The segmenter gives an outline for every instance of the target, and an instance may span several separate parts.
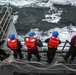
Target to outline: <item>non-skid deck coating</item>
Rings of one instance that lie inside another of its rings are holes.
[[[8,75],[13,75],[14,73],[15,72],[20,73],[24,73],[39,74],[44,74],[42,73],[49,74],[72,74],[70,73],[75,74],[76,72],[76,59],[73,60],[75,61],[70,62],[70,58],[68,61],[69,62],[62,63],[60,62],[64,61],[61,53],[57,53],[52,63],[50,64],[46,63],[46,58],[47,60],[46,55],[46,53],[40,53],[41,57],[41,61],[39,62],[37,62],[36,58],[33,56],[31,61],[29,61],[26,59],[27,55],[27,53],[23,52],[24,56],[24,59],[20,60],[21,59],[12,59],[14,60],[10,62],[10,61],[8,62],[7,60],[6,62],[4,61],[0,62],[0,68],[2,71],[2,75],[6,75],[3,73],[6,73]],[[11,60],[11,58],[9,59]]]

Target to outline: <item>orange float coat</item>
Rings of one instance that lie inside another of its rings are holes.
[[[36,45],[37,39],[38,38],[32,37],[33,38],[27,37],[25,41],[24,42],[24,43],[26,46],[28,50],[36,49],[37,47]]]
[[[11,40],[13,39],[8,39],[8,42],[7,43],[9,47],[13,50],[17,50],[18,48],[18,44],[17,43],[18,39],[16,37],[15,39]]]
[[[57,48],[59,44],[59,38],[57,37],[51,37],[48,43],[48,47],[51,48]]]

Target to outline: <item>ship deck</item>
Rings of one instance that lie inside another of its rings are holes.
[[[35,57],[36,56],[32,56],[32,60],[30,61],[27,60],[27,52],[23,52],[24,57],[25,58],[21,60],[19,59],[13,59],[11,54],[11,56],[7,61],[7,59],[3,61],[0,62],[0,68],[2,72],[2,73],[6,72],[6,74],[11,75],[9,74],[14,75],[15,73],[19,75],[20,73],[31,74],[36,74],[34,75],[41,74],[39,75],[46,74],[57,74],[55,75],[59,74],[57,75],[62,74],[76,74],[76,59],[75,57],[74,61],[70,61],[70,57],[69,60],[66,62],[64,62],[63,55],[66,53],[57,52],[53,61],[51,64],[49,64],[46,62],[47,58],[46,56],[46,52],[40,52],[41,57],[41,61],[39,62],[38,63]]]

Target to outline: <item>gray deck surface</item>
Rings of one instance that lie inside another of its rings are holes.
[[[3,75],[7,74],[8,75],[12,75],[15,73],[13,72],[23,73],[27,73],[40,74],[44,74],[42,73],[48,74],[52,74],[50,73],[55,74],[76,74],[76,59],[73,59],[75,60],[70,63],[70,58],[67,62],[63,63],[60,62],[64,61],[61,53],[57,53],[52,63],[50,64],[46,63],[46,53],[41,53],[39,54],[43,57],[41,57],[41,61],[39,62],[37,62],[36,58],[33,56],[31,61],[30,62],[26,59],[27,55],[27,54],[28,53],[24,52],[23,51],[24,59],[20,60],[21,59],[13,59],[12,63],[10,60],[10,62],[6,61],[5,63],[5,60],[1,62],[0,61],[1,67],[0,65],[0,70],[2,74]],[[10,59],[11,61],[11,58]]]

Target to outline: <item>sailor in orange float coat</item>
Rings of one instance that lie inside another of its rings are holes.
[[[30,36],[26,37],[25,36],[24,43],[26,46],[28,50],[28,54],[27,58],[30,62],[32,55],[32,54],[36,56],[38,62],[39,61],[40,61],[41,56],[39,55],[38,48],[37,46],[42,47],[43,45],[41,41],[42,40],[40,40],[33,36],[36,34],[32,31],[30,31],[29,33],[28,31],[28,35]]]
[[[46,62],[50,64],[54,58],[58,45],[62,42],[60,41],[58,35],[60,34],[56,31],[54,32],[53,32],[52,36],[44,41],[46,42],[44,43],[47,43],[48,49],[47,54],[47,58]]]

